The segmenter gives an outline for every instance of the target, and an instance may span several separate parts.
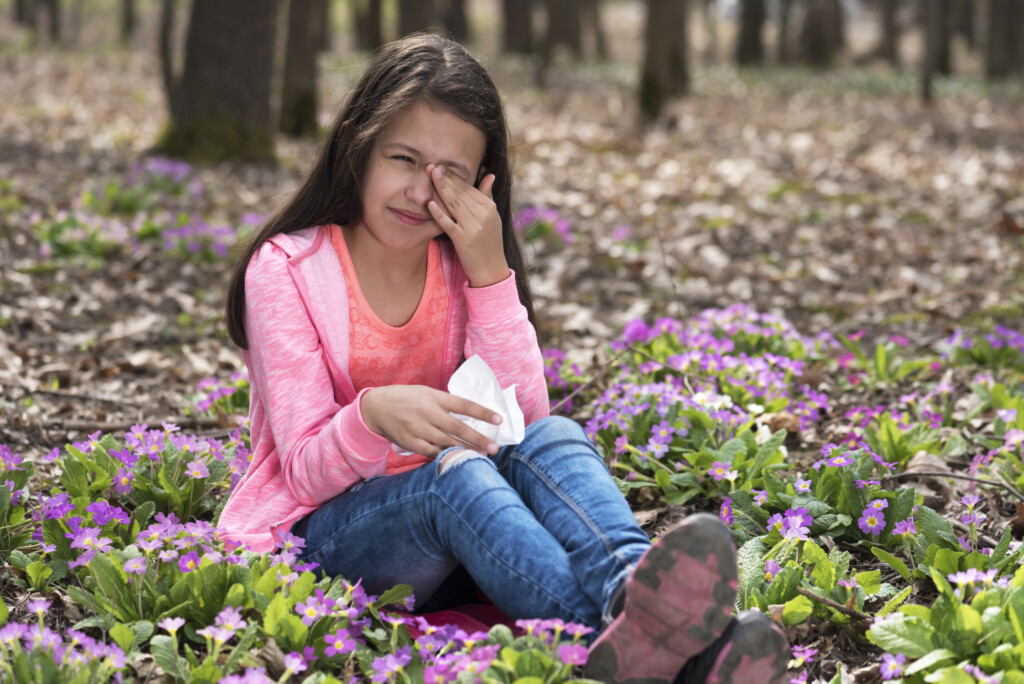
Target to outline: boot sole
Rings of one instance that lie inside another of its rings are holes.
[[[745,612],[738,617],[736,627],[705,680],[705,684],[726,684],[733,683],[756,684],[780,684],[785,681],[789,652],[789,646],[786,638],[778,626],[768,616],[754,612]]]
[[[627,586],[623,611],[596,640],[590,650],[586,670],[586,677],[613,684],[671,684],[686,661],[712,644],[728,626],[733,613],[738,583],[735,545],[731,532],[715,515],[699,514],[687,519],[657,540],[639,562]]]

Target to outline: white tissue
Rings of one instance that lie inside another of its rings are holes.
[[[479,355],[474,355],[463,363],[449,379],[448,389],[451,394],[473,401],[499,414],[503,421],[498,425],[459,414],[451,414],[461,421],[501,446],[521,443],[525,436],[525,423],[523,414],[517,402],[514,384],[502,390],[498,380],[493,371]],[[442,467],[442,471],[466,457],[477,454],[472,451],[459,452],[463,458],[447,461]],[[392,448],[397,454],[405,456],[413,453],[392,443]]]
[[[515,385],[502,389],[493,371],[479,355],[474,355],[463,363],[455,372],[449,380],[448,389],[451,394],[468,399],[493,411],[502,417],[502,421],[499,425],[458,414],[453,414],[458,419],[500,445],[518,444],[524,439],[525,433],[524,416],[516,400]]]

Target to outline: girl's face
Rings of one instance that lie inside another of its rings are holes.
[[[377,139],[370,156],[362,192],[363,217],[353,228],[390,249],[403,250],[422,248],[433,238],[441,234],[441,229],[431,217],[426,205],[432,199],[441,204],[431,179],[425,170],[428,163],[444,165],[447,172],[456,175],[472,185],[476,184],[486,147],[486,137],[481,130],[445,109],[436,108],[424,103],[417,103],[400,113]]]

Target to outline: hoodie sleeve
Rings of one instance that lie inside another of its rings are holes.
[[[276,447],[283,478],[296,501],[305,506],[318,506],[366,478],[384,473],[390,444],[388,440],[370,430],[362,419],[359,409],[362,392],[347,406],[339,403],[328,367],[325,350],[289,268],[287,255],[278,245],[268,242],[253,256],[246,273],[246,329],[249,345],[251,382],[261,398]]]
[[[509,278],[484,288],[470,288],[467,282],[464,287],[468,316],[465,351],[466,358],[478,353],[493,370],[503,388],[515,384],[517,400],[524,415],[525,423],[530,424],[549,415],[550,407],[542,357],[535,329],[529,320],[527,310],[519,300],[514,273],[510,270]]]

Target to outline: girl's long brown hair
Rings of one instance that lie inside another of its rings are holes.
[[[385,45],[377,53],[332,124],[317,154],[315,163],[305,182],[282,209],[275,213],[245,245],[235,265],[227,294],[226,315],[229,336],[241,349],[249,348],[244,323],[245,301],[245,273],[254,253],[271,237],[319,225],[332,224],[345,225],[360,219],[362,212],[360,193],[373,145],[395,116],[416,102],[426,102],[446,109],[485,132],[486,149],[481,168],[495,175],[492,195],[503,224],[503,243],[506,260],[514,272],[520,300],[526,308],[532,325],[536,324],[522,252],[512,221],[511,202],[512,163],[507,123],[498,90],[484,68],[457,43],[433,34],[416,34]]]

